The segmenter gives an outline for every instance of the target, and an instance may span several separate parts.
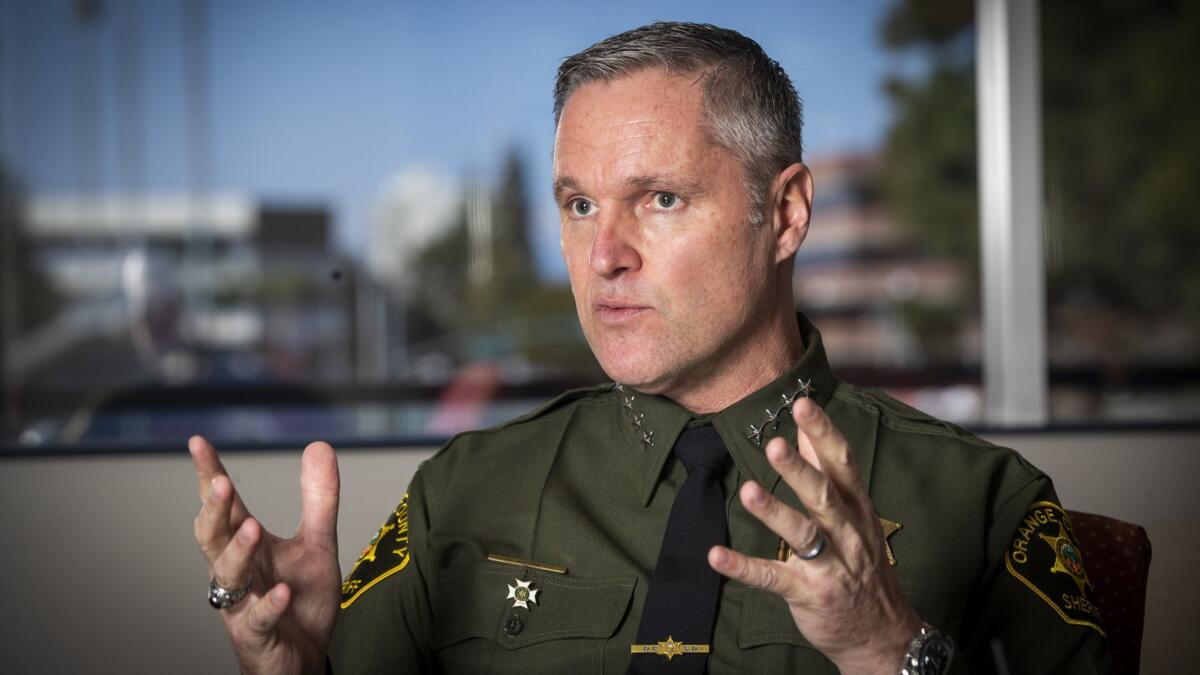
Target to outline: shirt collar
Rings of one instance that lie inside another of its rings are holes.
[[[777,379],[723,410],[708,417],[724,441],[740,471],[772,491],[780,476],[769,466],[764,453],[766,443],[772,436],[783,436],[791,443],[795,443],[795,426],[790,414],[790,403],[798,397],[807,396],[823,408],[831,397],[836,381],[828,362],[819,333],[803,314],[798,314],[797,318],[805,347],[803,356]],[[678,436],[695,415],[666,397],[644,393],[625,385],[616,385],[616,399],[621,420],[619,426],[627,447],[631,447],[638,456],[633,463],[643,504],[648,504],[658,483],[664,465]]]

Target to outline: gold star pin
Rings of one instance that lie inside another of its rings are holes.
[[[666,657],[669,662],[675,657],[691,653],[710,653],[710,644],[686,644],[680,641],[676,641],[669,635],[665,640],[652,645],[631,644],[631,654],[653,654]]]
[[[897,563],[888,540],[892,534],[898,531],[903,527],[901,523],[888,520],[882,517],[878,517],[882,528],[884,539],[885,551],[890,565],[895,567]]]
[[[517,586],[507,585],[508,591],[507,599],[514,599],[513,608],[521,607],[530,610],[529,603],[537,604],[536,597],[539,591],[536,589],[532,588],[532,581],[523,581],[515,579]]]

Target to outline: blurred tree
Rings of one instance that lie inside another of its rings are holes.
[[[495,326],[497,321],[511,316],[520,297],[538,284],[530,243],[530,214],[523,159],[515,147],[510,147],[503,158],[497,187],[486,203],[491,240],[486,248],[490,259],[486,261],[487,275],[474,278],[469,299],[470,320],[481,328],[487,325]]]
[[[464,323],[463,309],[466,303],[469,289],[469,281],[467,272],[468,256],[467,204],[460,205],[458,215],[442,234],[431,241],[415,258],[417,284],[415,305],[436,324],[441,327],[440,332],[453,332]]]
[[[1042,14],[1046,176],[1051,235],[1059,234],[1061,260],[1052,259],[1051,303],[1094,299],[1108,307],[1144,314],[1177,313],[1200,327],[1200,269],[1193,262],[1200,243],[1197,206],[1190,191],[1200,176],[1200,130],[1193,113],[1200,104],[1200,91],[1185,73],[1195,73],[1200,63],[1195,47],[1200,40],[1200,3],[1164,0],[1148,3],[1125,0],[1104,0],[1083,6],[1057,2],[1044,3]]]
[[[974,63],[970,33],[974,25],[971,3],[928,0],[904,0],[895,6],[882,25],[883,43],[893,50],[920,49],[928,59],[927,70],[909,77],[893,76],[884,83],[896,113],[885,141],[882,186],[883,196],[903,228],[912,235],[920,251],[929,255],[957,259],[969,265],[968,278],[978,284],[978,220],[975,113]],[[967,293],[972,304],[977,304],[978,292]]]
[[[0,163],[0,269],[5,270],[0,280],[4,289],[1,300],[4,304],[3,319],[5,323],[4,336],[20,335],[54,317],[58,313],[61,298],[41,269],[33,245],[23,228],[24,190],[17,179]]]
[[[19,382],[5,368],[19,339],[58,315],[61,303],[61,296],[44,274],[34,253],[34,247],[23,227],[24,190],[17,178],[0,162],[0,438],[7,439],[15,435],[20,423],[17,402]]]
[[[1200,267],[1191,263],[1200,242],[1190,184],[1200,177],[1200,126],[1193,121],[1200,90],[1186,80],[1200,62],[1194,46],[1200,39],[1200,4],[1174,0],[1147,3],[1134,0],[1100,0],[1084,4],[1048,1],[1040,4],[1049,304],[1052,312],[1057,305],[1089,305],[1125,313],[1131,318],[1170,315],[1200,325]],[[881,24],[883,44],[896,51],[919,51],[928,55],[928,68],[914,75],[893,77],[886,85],[895,106],[895,118],[887,139],[883,183],[885,199],[924,250],[970,262],[977,282],[978,256],[972,3],[946,3],[935,0],[900,0]]]
[[[510,148],[503,157],[495,190],[470,189],[457,217],[442,235],[431,242],[416,258],[417,274],[420,281],[415,311],[440,328],[441,345],[463,361],[486,359],[517,353],[535,366],[561,371],[593,370],[594,362],[579,333],[570,289],[563,285],[546,285],[539,281],[531,247],[531,224],[525,165],[517,148]]]

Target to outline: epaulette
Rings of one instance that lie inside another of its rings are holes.
[[[556,396],[540,406],[529,412],[506,421],[492,427],[482,429],[479,431],[496,431],[525,422],[549,415],[573,402],[594,396],[601,395],[613,391],[614,384],[610,383],[572,389],[566,391]]]
[[[878,389],[853,385],[849,385],[839,388],[839,392],[861,404],[865,404],[878,410],[883,423],[896,430],[950,437],[981,447],[998,448],[995,444],[982,439],[960,426],[937,418],[904,403]]]
[[[446,443],[433,457],[440,455],[454,445],[459,438],[470,435],[497,432],[524,423],[547,417],[577,401],[611,392],[614,388],[614,383],[606,383],[600,385],[571,389],[558,395],[531,411],[496,425],[479,429],[463,431],[453,435]]]

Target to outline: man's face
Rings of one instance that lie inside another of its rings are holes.
[[[580,87],[567,101],[560,119],[554,150],[555,191],[561,219],[561,245],[584,334],[604,370],[613,379],[650,392],[670,395],[718,378],[729,354],[753,341],[768,307],[768,285],[775,269],[771,222],[751,227],[741,165],[730,152],[710,142],[703,128],[701,82],[697,75],[671,75],[661,69],[649,69],[609,82],[595,82]]]

